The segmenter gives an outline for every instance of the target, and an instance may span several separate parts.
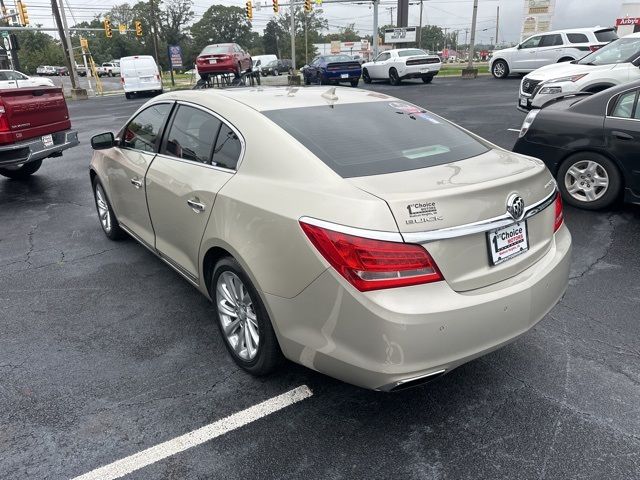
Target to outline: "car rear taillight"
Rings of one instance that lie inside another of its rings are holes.
[[[10,130],[8,120],[6,113],[5,108],[1,101],[0,102],[0,132],[7,132]]]
[[[125,83],[125,78],[121,76],[120,79],[121,84],[124,85]]]
[[[157,81],[160,81],[160,75],[158,74],[155,75]]]
[[[589,49],[591,52],[595,52],[597,50],[601,48],[601,45],[591,45],[590,44]]]
[[[558,192],[554,203],[555,208],[554,227],[554,233],[562,226],[564,218],[563,213],[563,207],[562,198],[560,192]]]
[[[421,245],[370,239],[338,232],[300,221],[301,228],[315,247],[336,271],[360,291],[367,291],[429,283],[443,280],[441,273],[429,253]]]

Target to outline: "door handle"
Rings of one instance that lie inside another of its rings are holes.
[[[188,205],[195,213],[199,213],[205,210],[205,204],[190,199],[186,201]]]
[[[142,181],[136,178],[132,178],[130,179],[132,186],[133,184],[135,188],[139,189],[142,187],[143,183]]]
[[[634,137],[633,136],[623,132],[617,131],[611,131],[612,135],[619,139],[624,140],[633,140]]]

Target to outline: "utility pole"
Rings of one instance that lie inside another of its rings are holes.
[[[295,72],[296,69],[295,45],[295,4],[294,0],[290,0],[290,6],[291,28],[291,51],[292,67]]]
[[[473,9],[471,31],[469,50],[469,56],[468,61],[467,68],[462,70],[462,78],[477,78],[478,70],[473,68],[473,64],[475,43],[476,28],[477,18],[478,0],[474,0]]]
[[[378,14],[379,0],[373,0],[373,55],[375,59],[378,54],[378,40],[379,36],[378,31]]]
[[[496,24],[495,39],[496,49],[499,42],[498,43],[499,26],[499,22],[500,10],[499,6],[497,6],[496,15]]]
[[[305,37],[305,64],[308,64],[308,38],[307,34],[308,22],[308,14],[309,13],[305,12],[305,31],[304,29]]]
[[[393,17],[393,11],[398,7],[388,7],[386,8],[390,13],[390,25],[394,26]]]
[[[151,17],[151,21],[153,32],[152,37],[154,52],[155,59],[156,63],[161,70],[160,65],[158,52],[157,31],[157,27],[155,11],[155,7],[154,0],[150,0]]]
[[[70,79],[72,88],[71,91],[72,98],[79,99],[87,99],[87,93],[85,89],[79,88],[76,68],[71,39],[68,30],[64,9],[64,5],[62,5],[62,12],[59,8],[57,0],[51,0],[52,10],[65,55],[65,58],[69,72]]]
[[[421,36],[422,31],[423,21],[423,0],[420,0],[420,16],[418,34],[418,47],[420,50],[421,46],[421,40],[422,34]]]
[[[397,27],[408,27],[408,20],[409,0],[398,0],[397,7]]]

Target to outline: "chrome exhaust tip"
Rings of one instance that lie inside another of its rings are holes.
[[[446,369],[443,369],[425,374],[396,381],[378,388],[377,390],[387,392],[395,392],[408,389],[422,385],[433,381],[440,377],[446,373]]]

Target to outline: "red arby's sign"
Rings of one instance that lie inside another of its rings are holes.
[[[626,17],[624,18],[620,18],[616,19],[616,26],[625,25],[640,25],[640,17]]]

